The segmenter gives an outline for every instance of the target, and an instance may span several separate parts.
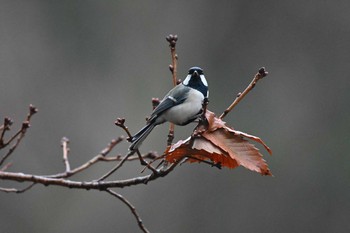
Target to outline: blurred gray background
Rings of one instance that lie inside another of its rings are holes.
[[[224,119],[236,129],[259,136],[273,149],[273,157],[261,149],[275,177],[264,177],[243,168],[218,170],[205,164],[184,164],[166,177],[145,185],[116,190],[127,197],[137,208],[147,228],[152,232],[350,232],[350,199],[349,119],[350,1],[118,1],[2,1],[0,6],[0,117],[10,116],[15,122],[13,132],[19,127],[27,112],[28,104],[35,104],[39,109],[23,142],[10,160],[14,165],[8,170],[39,174],[50,174],[64,171],[59,140],[64,136],[70,139],[72,167],[78,166],[98,153],[111,139],[125,133],[113,125],[116,117],[125,117],[131,131],[135,132],[143,126],[145,117],[151,112],[151,97],[162,97],[172,86],[171,75],[168,69],[170,54],[165,38],[169,33],[178,34],[179,78],[184,78],[189,67],[196,65],[203,67],[210,86],[210,109],[219,114],[231,103],[237,93],[243,90],[260,67],[264,65],[270,74]],[[126,205],[106,193],[38,185],[22,195],[0,193],[0,232],[8,233],[17,232],[140,232],[135,220]],[[157,128],[143,144],[142,151],[156,150],[161,153],[165,145],[168,126],[166,124]],[[71,179],[80,180],[91,180],[107,172],[115,164],[101,164]],[[116,179],[138,176],[141,166],[136,162],[126,166],[111,178]],[[176,129],[176,140],[187,137],[195,125]],[[113,152],[123,154],[127,151],[128,143],[124,142]],[[10,187],[13,183],[0,181],[0,187]],[[15,183],[15,188],[24,185]]]

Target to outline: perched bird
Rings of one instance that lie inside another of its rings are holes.
[[[138,149],[141,144],[144,140],[154,128],[154,127],[167,121],[168,121],[177,125],[185,125],[197,119],[201,114],[203,101],[208,98],[209,93],[208,89],[208,85],[202,70],[200,67],[193,67],[189,69],[188,74],[183,82],[176,86],[168,92],[160,103],[153,111],[145,126],[137,133],[129,139],[132,144],[130,145],[129,150],[132,151]]]

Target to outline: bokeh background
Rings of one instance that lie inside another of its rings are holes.
[[[128,198],[136,207],[147,228],[152,232],[350,232],[350,199],[349,119],[350,1],[114,1],[31,1],[1,0],[0,5],[0,117],[10,116],[15,122],[13,131],[19,127],[27,112],[28,104],[35,104],[39,109],[23,142],[9,161],[14,165],[8,170],[39,174],[51,174],[63,171],[60,141],[64,135],[70,139],[72,168],[79,165],[98,153],[111,139],[125,133],[113,125],[116,117],[125,117],[130,130],[134,133],[143,126],[145,117],[151,112],[151,97],[161,97],[172,87],[171,76],[168,67],[171,61],[166,35],[178,34],[179,78],[184,77],[189,67],[196,65],[204,68],[210,87],[210,109],[219,115],[231,102],[237,93],[243,90],[260,67],[265,66],[269,74],[224,120],[239,130],[259,136],[273,149],[273,157],[262,151],[275,177],[264,177],[243,168],[218,170],[205,164],[184,164],[166,177],[145,185],[116,190]],[[126,205],[106,193],[38,185],[22,195],[0,193],[0,232],[8,233],[17,232],[140,232],[135,220]],[[142,151],[154,150],[161,152],[164,148],[168,128],[166,124],[157,128],[143,144]],[[91,180],[105,173],[115,164],[100,164],[72,179]],[[137,162],[126,166],[112,178],[117,179],[138,176],[141,168]],[[195,125],[176,129],[176,139],[185,138]],[[128,143],[124,142],[113,152],[123,154],[127,151]],[[10,187],[13,183],[0,181],[0,187]]]

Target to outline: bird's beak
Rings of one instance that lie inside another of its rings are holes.
[[[198,77],[199,76],[197,71],[194,71],[193,75],[194,77]]]

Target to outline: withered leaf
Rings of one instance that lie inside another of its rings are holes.
[[[265,161],[257,148],[242,137],[236,134],[225,129],[218,129],[213,132],[206,132],[201,135],[217,146],[225,152],[234,160],[240,165],[246,168],[260,173],[263,175],[272,175]]]
[[[230,168],[234,168],[240,165],[246,168],[264,175],[272,175],[266,163],[258,149],[246,139],[250,139],[263,145],[270,154],[272,153],[271,149],[258,137],[239,131],[237,131],[226,125],[226,123],[219,118],[216,117],[214,113],[206,110],[206,117],[209,125],[199,125],[200,130],[197,130],[196,136],[189,137],[185,140],[181,140],[167,149],[165,153],[167,161],[174,162],[187,157],[189,162],[207,161],[209,160],[216,164]]]
[[[170,162],[174,162],[183,159],[184,157],[188,157],[188,162],[212,161],[215,164],[231,168],[234,168],[238,166],[238,163],[228,155],[228,154],[221,150],[209,141],[202,137],[194,138],[191,142],[191,137],[183,141],[180,141],[172,146],[166,153],[166,160]]]

